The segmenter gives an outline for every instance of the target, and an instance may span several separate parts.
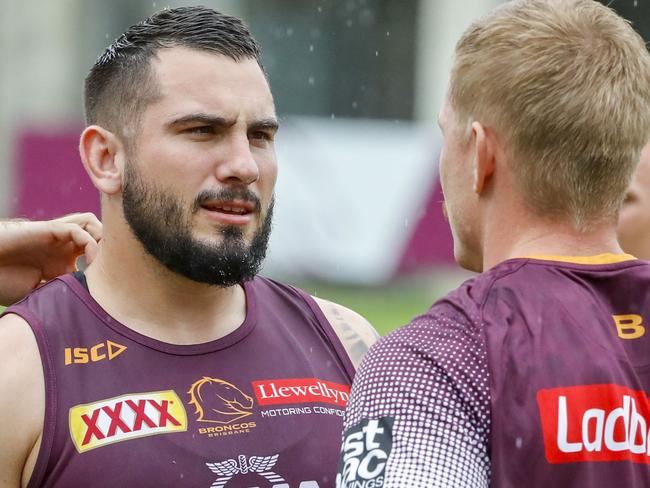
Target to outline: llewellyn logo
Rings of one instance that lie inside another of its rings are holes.
[[[349,386],[339,384],[314,378],[294,378],[290,379],[278,379],[257,381],[251,382],[259,405],[306,403],[326,403],[345,407],[349,399],[350,390]]]
[[[221,379],[204,376],[203,378],[193,383],[188,392],[190,399],[189,403],[194,406],[198,422],[216,424],[212,426],[199,428],[199,433],[213,437],[250,432],[250,428],[256,428],[256,423],[252,421],[242,422],[241,420],[253,414],[253,399],[233,384]]]
[[[175,392],[171,390],[156,392],[129,394],[88,404],[74,406],[69,411],[69,427],[71,436],[77,451],[81,453],[110,444],[147,436],[185,431],[187,430],[187,417],[183,404]]]

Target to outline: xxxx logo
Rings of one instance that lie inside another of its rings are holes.
[[[109,444],[152,435],[183,431],[187,431],[187,416],[182,403],[176,393],[172,390],[158,392],[131,394],[72,407],[69,412],[69,426],[72,439],[77,451],[81,453]]]

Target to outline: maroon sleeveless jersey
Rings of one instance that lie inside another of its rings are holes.
[[[356,377],[346,417],[337,484],[342,488],[401,487],[608,487],[642,488],[650,486],[650,330],[650,264],[626,256],[604,255],[581,263],[538,259],[511,259],[468,281],[409,324],[379,341],[365,357]]]
[[[244,323],[232,333],[214,342],[185,346],[163,343],[137,333],[114,320],[92,298],[86,289],[71,274],[50,282],[5,312],[18,314],[29,323],[37,339],[44,370],[46,390],[46,410],[42,444],[29,487],[179,487],[237,487],[318,488],[333,487],[344,412],[354,369],[338,338],[313,299],[299,290],[259,277],[245,284],[247,315]]]

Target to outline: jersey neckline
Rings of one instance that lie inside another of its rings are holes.
[[[588,256],[574,256],[552,255],[540,255],[522,256],[514,259],[531,259],[539,261],[556,262],[573,264],[592,265],[602,265],[615,264],[630,261],[634,261],[638,260],[635,256],[628,254],[603,253],[598,255]]]
[[[246,315],[243,323],[236,329],[225,336],[209,342],[186,345],[167,343],[140,333],[119,322],[104,310],[101,306],[71,273],[56,279],[63,281],[105,325],[117,333],[146,347],[172,355],[199,355],[213,352],[227,348],[242,340],[252,332],[257,323],[257,300],[253,280],[245,282],[243,286],[246,300]]]

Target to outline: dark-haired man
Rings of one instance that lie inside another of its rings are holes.
[[[235,486],[328,487],[334,483],[343,412],[358,354],[375,335],[367,322],[343,307],[313,298],[300,290],[255,276],[264,257],[271,226],[276,165],[273,141],[278,126],[273,100],[261,65],[258,46],[240,21],[203,7],[164,10],[126,31],[97,62],[86,79],[86,113],[88,124],[81,137],[80,152],[87,172],[102,195],[103,238],[99,254],[85,274],[69,275],[49,283],[0,318],[0,389],[0,445],[13,447],[0,449],[0,486],[63,486]]]
[[[338,486],[344,488],[365,486],[478,488],[483,487],[650,487],[650,371],[648,367],[650,304],[650,264],[623,253],[616,239],[618,213],[642,149],[650,134],[650,53],[630,25],[605,6],[591,0],[513,0],[472,24],[457,43],[448,93],[438,119],[444,138],[440,159],[440,176],[458,264],[481,273],[433,305],[430,310],[376,344],[367,354],[356,377],[347,415]]]

